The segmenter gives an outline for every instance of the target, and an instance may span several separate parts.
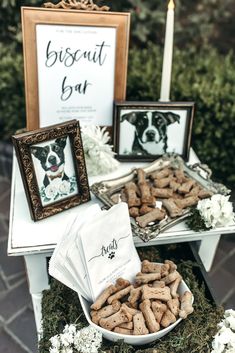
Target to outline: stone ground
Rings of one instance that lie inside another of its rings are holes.
[[[28,291],[27,278],[25,272],[24,262],[22,257],[7,257],[7,246],[10,198],[11,174],[12,150],[11,145],[0,143],[0,353],[37,353],[37,342],[36,329],[31,299]],[[226,308],[235,308],[235,235],[224,235],[220,241],[212,268],[208,275],[208,280],[219,302],[223,304]]]

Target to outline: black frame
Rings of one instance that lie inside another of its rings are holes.
[[[193,120],[195,112],[195,102],[136,102],[116,101],[114,104],[113,132],[113,137],[114,151],[116,154],[116,158],[123,161],[153,161],[163,154],[158,154],[140,155],[130,154],[126,155],[124,154],[120,154],[119,148],[120,142],[120,122],[121,114],[122,110],[132,110],[132,109],[136,111],[141,110],[169,110],[167,111],[176,110],[187,110],[186,125],[184,133],[183,152],[180,156],[186,161],[188,161],[191,141],[192,128]],[[168,154],[172,151],[167,151]]]

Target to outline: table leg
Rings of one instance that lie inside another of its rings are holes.
[[[41,309],[41,305],[42,291],[49,288],[48,278],[47,265],[47,256],[44,254],[36,254],[32,255],[24,255],[26,265],[29,289],[32,299],[35,318],[37,331],[39,335],[41,331],[41,320],[42,316]]]
[[[214,236],[209,235],[207,236],[203,236],[203,238],[201,241],[198,252],[204,266],[207,272],[210,271],[214,258],[216,251],[221,235],[219,234],[217,235],[212,235]]]

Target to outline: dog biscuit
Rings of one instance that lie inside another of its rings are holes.
[[[121,328],[123,328],[131,330],[133,329],[133,321],[129,322],[123,323],[118,326]]]
[[[146,174],[144,170],[140,168],[138,168],[137,171],[137,177],[139,185],[141,183],[145,183],[146,181]]]
[[[117,291],[118,291],[125,288],[126,286],[127,288],[130,284],[130,281],[128,280],[126,280],[120,277],[120,278],[117,279],[115,284],[116,290]]]
[[[179,309],[180,303],[178,298],[172,298],[174,299],[170,299],[167,303],[167,305],[171,312],[177,317],[179,313]]]
[[[174,172],[175,177],[177,178],[177,183],[178,181],[181,185],[182,183],[187,181],[187,178],[184,173],[182,169],[175,169]]]
[[[169,273],[170,269],[170,265],[168,264],[163,264],[161,267],[161,277],[166,277]]]
[[[159,171],[155,171],[155,172],[150,174],[150,177],[152,180],[157,179],[161,179],[167,177],[171,174],[172,174],[172,170],[166,167],[164,168],[163,169]]]
[[[203,190],[200,190],[198,195],[200,199],[208,198],[212,196],[213,194],[213,193],[205,189],[201,189]]]
[[[146,284],[153,281],[158,280],[161,278],[161,274],[159,272],[157,273],[138,273],[136,276],[136,282],[138,285],[142,284]]]
[[[191,189],[189,193],[187,193],[184,195],[185,197],[196,196],[198,197],[200,190],[200,189],[199,185],[194,185],[192,189]]]
[[[172,272],[170,272],[165,278],[164,276],[161,280],[165,282],[166,286],[167,285],[173,282],[178,278],[180,277],[180,275],[176,270]]]
[[[170,288],[167,286],[160,288],[149,287],[148,285],[144,285],[142,291],[142,300],[149,299],[155,299],[160,300],[166,302],[171,299]]]
[[[99,322],[100,326],[110,331],[114,329],[114,327],[118,326],[123,323],[126,322],[130,322],[132,319],[132,315],[129,314],[125,309],[126,308],[121,307],[121,308],[119,311],[112,315],[106,318],[101,318]]]
[[[138,196],[137,198],[137,187],[135,183],[131,182],[130,182],[125,185],[125,192],[127,196],[127,201],[129,208],[131,207],[140,206],[141,202],[139,198]]]
[[[147,260],[143,260],[141,264],[141,272],[144,273],[161,273],[161,269],[162,265],[161,264],[157,264],[149,261]]]
[[[141,198],[141,202],[145,204],[149,204],[152,205],[155,200],[153,196],[152,196],[150,191],[150,187],[146,182],[144,183],[140,183],[138,184],[139,186]]]
[[[152,283],[152,287],[157,288],[161,288],[165,287],[165,282],[160,280],[157,280]]]
[[[183,209],[184,208],[186,208],[190,206],[196,205],[198,201],[198,197],[194,196],[190,196],[190,197],[185,198],[181,200],[176,199],[175,202],[177,205],[179,207]]]
[[[111,285],[105,289],[100,295],[95,302],[91,305],[91,309],[95,310],[99,310],[103,305],[106,301],[108,297],[114,293],[115,293],[117,289],[116,288],[114,285]]]
[[[106,317],[110,316],[115,313],[120,309],[121,305],[122,304],[118,301],[113,301],[111,305],[108,305],[102,308],[97,311],[93,310],[92,312],[91,310],[91,315],[92,321],[96,324],[98,324],[100,319],[102,318],[106,318]]]
[[[192,303],[192,293],[188,291],[185,291],[185,292],[181,298],[180,307],[179,316],[184,319],[190,314],[192,313],[194,309],[193,310]]]
[[[177,270],[177,266],[173,261],[169,260],[165,260],[164,263],[165,264],[169,265],[170,267],[169,272],[175,272],[173,271]]]
[[[188,181],[184,183],[178,188],[178,192],[184,194],[185,194],[189,193],[195,183],[195,181],[191,179],[188,180]]]
[[[148,329],[149,329],[150,333],[153,333],[159,331],[160,327],[159,323],[156,321],[155,317],[151,308],[151,304],[150,300],[146,299],[147,300],[143,300],[143,301],[139,306],[142,312],[145,319],[146,324]]]
[[[133,316],[133,323],[134,327],[133,334],[136,335],[144,335],[149,333],[149,331],[146,326],[145,324],[145,320],[142,312],[140,312]]]
[[[153,209],[154,208],[147,206],[149,205],[144,204],[140,207],[139,211],[139,215],[144,215],[152,211]]]
[[[135,218],[139,216],[141,214],[140,211],[138,207],[132,207],[130,208],[129,209],[129,213],[131,217]]]
[[[155,197],[164,199],[167,198],[171,198],[173,195],[173,190],[169,188],[156,188],[152,187],[151,190],[152,195]]]
[[[115,327],[113,331],[116,333],[128,335],[133,335],[133,330],[120,327],[120,326],[116,327]]]
[[[107,300],[108,304],[111,304],[114,300],[118,300],[122,298],[130,292],[130,291],[133,287],[133,285],[128,285],[130,286],[126,287],[125,288],[120,290],[114,294],[110,296],[109,296]]]
[[[154,179],[154,183],[153,181],[155,187],[158,188],[164,188],[169,185],[172,179],[172,177],[168,177],[166,178],[158,179]]]
[[[140,311],[134,308],[130,307],[124,303],[122,305],[122,309],[123,307],[129,314],[133,316],[134,315]]]
[[[130,302],[130,303],[135,309],[137,306],[138,300],[139,300],[142,294],[142,286],[139,287],[131,289],[130,294],[128,298],[128,302]]]
[[[158,300],[154,301],[153,301],[151,305],[152,306],[152,310],[154,314],[155,318],[158,323],[160,323],[163,315],[166,311],[167,309],[167,305]]]
[[[168,309],[163,315],[160,323],[164,328],[168,327],[168,326],[176,321],[176,318],[174,314]]]
[[[169,199],[164,199],[162,202],[164,207],[165,207],[169,214],[171,218],[174,218],[178,216],[182,215],[182,209],[177,206],[176,201],[177,200]]]
[[[142,216],[136,218],[136,220],[141,228],[143,228],[147,226],[150,222],[158,221],[162,220],[165,216],[165,212],[164,211],[157,208],[155,209],[154,209],[150,212]]]
[[[181,184],[177,182],[173,179],[171,180],[169,185],[171,189],[175,192],[177,191]]]
[[[179,285],[182,279],[182,277],[180,276],[176,278],[173,282],[169,284],[170,291],[172,298],[177,298],[179,296],[177,292]]]

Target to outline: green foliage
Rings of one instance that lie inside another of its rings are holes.
[[[212,227],[207,228],[203,219],[200,214],[199,210],[195,207],[191,209],[191,213],[189,217],[189,218],[186,219],[186,223],[190,230],[197,231],[206,231],[210,229],[212,229]]]
[[[190,0],[188,1],[176,0],[175,19],[175,33],[174,40],[177,47],[183,48],[193,46],[200,47],[205,44],[212,43],[223,52],[227,52],[235,46],[235,37],[230,34],[235,32],[235,23],[234,19],[235,13],[235,7],[234,0]],[[156,44],[162,45],[164,41],[166,13],[168,1],[156,0],[149,1],[135,0],[120,0],[116,1],[108,0],[104,3],[108,3],[112,10],[119,11],[127,11],[131,12],[131,45],[145,46],[146,41]]]
[[[10,134],[14,133],[18,128],[25,126],[25,110],[24,95],[23,72],[23,59],[21,54],[16,53],[14,44],[10,45],[4,45],[0,42],[0,78],[1,76],[0,85],[0,97],[1,95],[0,104],[0,137],[4,138],[8,138]]]
[[[171,101],[196,101],[197,110],[194,121],[193,130],[192,145],[202,162],[208,164],[213,171],[214,176],[223,183],[228,183],[233,187],[235,180],[235,161],[234,157],[235,149],[235,141],[234,137],[235,125],[235,77],[234,54],[230,53],[226,56],[218,54],[216,50],[210,47],[206,47],[199,52],[194,48],[183,50],[175,49],[172,78]],[[129,60],[128,87],[127,94],[128,100],[138,100],[142,101],[147,100],[153,101],[159,99],[160,93],[160,86],[162,58],[162,50],[157,46],[150,45],[145,49],[139,50],[135,49],[130,51]]]

